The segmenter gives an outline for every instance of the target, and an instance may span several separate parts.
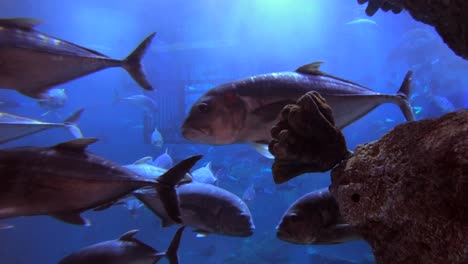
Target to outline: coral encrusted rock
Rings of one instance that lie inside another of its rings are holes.
[[[464,109],[447,114],[439,118],[406,123],[398,126],[376,142],[365,144],[357,147],[352,157],[332,170],[332,183],[330,190],[338,202],[342,215],[348,223],[354,226],[357,230],[372,247],[378,264],[423,263],[457,264],[468,263],[468,110]]]

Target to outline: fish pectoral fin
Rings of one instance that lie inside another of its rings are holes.
[[[15,27],[26,29],[31,29],[36,26],[42,23],[42,21],[38,19],[30,18],[12,18],[8,19],[0,19],[0,26],[4,26]]]
[[[323,74],[319,69],[319,67],[325,62],[314,62],[304,65],[303,65],[296,69],[295,71],[299,73],[315,75],[323,75]]]
[[[138,160],[133,163],[134,165],[147,164],[145,163],[150,162],[152,161],[152,157],[151,156],[147,156],[145,157],[144,157]]]
[[[140,231],[137,229],[133,230],[131,230],[127,232],[121,236],[120,236],[118,240],[123,241],[133,241],[136,239],[132,238]]]
[[[251,111],[251,114],[258,117],[263,122],[270,122],[276,120],[285,106],[288,104],[293,104],[296,102],[293,100],[280,100],[282,101],[278,101],[271,103],[263,105]]]
[[[50,216],[67,223],[78,225],[90,226],[91,225],[91,221],[85,218],[81,217],[80,213],[57,213],[55,214],[51,214]]]
[[[251,144],[255,149],[258,152],[265,157],[269,159],[274,159],[275,157],[270,153],[268,149],[268,145],[267,144],[257,143],[251,143]]]
[[[90,145],[98,141],[98,139],[96,138],[79,138],[77,139],[76,139],[64,142],[57,144],[52,148],[61,150],[59,149],[73,150],[79,152],[84,152],[85,149]]]

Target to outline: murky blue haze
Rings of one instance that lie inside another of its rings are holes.
[[[121,68],[107,69],[59,86],[66,89],[68,100],[63,108],[41,117],[45,111],[32,99],[11,90],[0,90],[0,99],[21,103],[20,107],[2,107],[0,111],[24,115],[50,121],[60,121],[79,108],[86,109],[78,124],[85,135],[102,139],[89,148],[92,152],[122,164],[129,164],[145,156],[158,156],[168,149],[175,162],[197,153],[205,155],[195,168],[211,162],[214,172],[221,171],[218,185],[240,196],[253,183],[258,194],[248,203],[256,226],[255,234],[248,238],[223,237],[216,234],[198,239],[189,228],[184,234],[180,249],[181,263],[310,263],[309,254],[314,253],[357,261],[370,257],[371,249],[364,241],[328,246],[310,246],[292,245],[277,239],[275,228],[287,207],[303,194],[330,185],[329,173],[303,175],[278,188],[274,186],[270,169],[272,161],[261,156],[248,145],[212,146],[194,144],[182,138],[179,128],[188,109],[203,91],[221,83],[261,73],[293,70],[304,64],[316,61],[327,62],[321,67],[324,71],[362,84],[382,93],[396,93],[407,70],[415,70],[411,101],[418,119],[439,116],[449,111],[468,107],[468,64],[453,54],[431,27],[412,20],[408,13],[396,15],[379,11],[370,21],[347,23],[354,20],[366,18],[363,7],[352,0],[242,0],[230,1],[208,0],[187,1],[175,0],[99,0],[62,1],[54,0],[1,0],[0,17],[33,17],[44,21],[37,30],[103,53],[113,58],[124,58],[145,37],[155,30],[157,34],[143,61],[149,80],[157,89],[154,93],[144,92],[158,103],[160,109],[153,114],[153,119],[165,142],[163,148],[156,148],[144,140],[145,130],[143,108],[115,101],[115,91],[124,96],[144,93]],[[130,229],[141,229],[137,237],[159,250],[165,250],[176,228],[161,228],[159,219],[143,207],[133,216],[121,205],[104,211],[83,213],[93,222],[91,227],[83,227],[66,224],[47,216],[22,217],[0,220],[16,227],[0,231],[0,264],[57,263],[64,255],[88,245],[116,238]],[[388,104],[381,106],[344,130],[349,148],[377,139],[405,119],[397,106]],[[20,139],[1,146],[46,146],[71,139],[65,130],[54,129]]]

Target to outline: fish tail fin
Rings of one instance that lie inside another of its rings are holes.
[[[410,69],[406,74],[404,79],[400,87],[400,88],[396,94],[399,98],[400,100],[396,101],[402,111],[407,121],[414,121],[414,115],[409,101],[411,92],[411,85],[412,75],[413,73]]]
[[[152,86],[147,79],[142,67],[141,62],[143,56],[150,45],[155,34],[154,32],[144,39],[133,52],[124,59],[123,63],[123,67],[132,77],[140,86],[146,90],[153,90]]]
[[[76,124],[84,110],[83,108],[78,110],[70,116],[63,122],[70,133],[76,138],[83,138],[83,135],[80,129]]]
[[[177,223],[181,223],[182,221],[180,217],[180,211],[177,193],[175,187],[184,177],[187,172],[192,168],[199,159],[201,159],[202,155],[197,155],[186,159],[180,162],[165,173],[156,179],[157,183],[155,187],[157,192],[160,197],[164,207],[168,215],[173,221]]]
[[[185,226],[181,226],[177,231],[172,240],[165,254],[166,258],[168,259],[170,264],[178,264],[179,262],[178,251],[182,234],[184,230]]]

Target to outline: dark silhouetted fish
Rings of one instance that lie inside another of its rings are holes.
[[[81,131],[77,126],[76,123],[80,117],[84,109],[80,109],[61,123],[52,123],[44,122],[37,120],[21,116],[5,113],[0,112],[0,144],[4,143],[26,136],[40,132],[48,129],[60,127],[66,128],[75,138],[83,138]]]
[[[349,241],[358,240],[362,238],[350,225],[345,222],[340,213],[336,201],[327,188],[325,188],[307,194],[301,197],[290,206],[283,216],[277,228],[277,237],[282,240],[297,244],[307,244],[312,245],[343,243]]]
[[[124,234],[118,239],[103,242],[89,246],[67,256],[60,261],[59,264],[152,264],[156,263],[165,256],[168,258],[170,264],[179,264],[178,250],[184,227],[180,227],[174,236],[166,252],[161,252],[149,246],[137,239],[133,237],[139,230],[132,230]]]
[[[176,188],[179,199],[182,223],[195,228],[195,232],[202,236],[211,233],[239,237],[247,237],[252,235],[255,228],[249,208],[240,198],[228,191],[210,184],[194,182],[183,184]],[[167,214],[161,202],[160,195],[152,190],[141,189],[133,194],[157,215],[161,218],[162,226],[166,227],[176,224]]]
[[[103,69],[111,67],[123,67],[141,87],[147,90],[153,90],[142,69],[141,62],[142,57],[149,46],[155,34],[150,34],[128,57],[123,60],[112,59],[103,54],[45,34],[34,29],[40,22],[39,20],[24,18],[12,18],[10,19],[0,19],[0,75],[0,88],[16,90],[25,95],[35,98],[41,98],[46,91],[52,87]]]
[[[280,113],[285,105],[296,102],[301,96],[310,91],[317,91],[327,102],[332,107],[335,124],[340,129],[352,123],[383,103],[393,103],[399,106],[407,120],[415,120],[408,99],[412,71],[408,72],[398,92],[392,95],[381,94],[355,83],[324,73],[319,70],[320,63],[312,63],[298,68],[296,71],[265,74],[223,84],[208,91],[193,105],[182,127],[182,133],[184,137],[197,143],[219,145],[241,143],[253,143],[260,152],[267,157],[266,146],[271,140],[270,130],[277,121]]]
[[[90,223],[79,215],[86,210],[98,207],[116,200],[142,187],[151,187],[156,189],[161,196],[165,208],[173,221],[181,223],[177,195],[174,187],[202,156],[195,156],[184,160],[155,180],[144,178],[125,168],[113,162],[86,151],[87,146],[98,140],[94,138],[83,138],[66,142],[50,147],[20,147],[0,150],[0,219],[19,216],[44,215],[49,215],[68,223],[83,225]]]

